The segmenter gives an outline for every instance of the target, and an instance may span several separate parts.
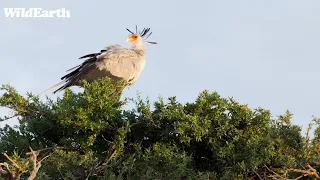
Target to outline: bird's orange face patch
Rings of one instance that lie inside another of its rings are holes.
[[[135,34],[131,35],[130,35],[127,40],[127,41],[131,42],[135,42],[137,40],[138,36]]]

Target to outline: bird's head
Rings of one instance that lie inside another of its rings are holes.
[[[146,41],[150,36],[153,33],[148,31],[150,31],[150,28],[145,28],[140,32],[137,31],[137,25],[136,27],[136,33],[133,33],[131,30],[127,29],[131,34],[128,36],[127,41],[128,42],[130,42],[134,45],[132,46],[139,47],[143,47],[145,41],[146,42],[152,44],[158,44],[155,42]]]

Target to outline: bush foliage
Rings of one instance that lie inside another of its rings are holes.
[[[115,89],[119,82],[112,82],[108,79],[103,79],[90,84],[85,84],[84,92],[75,93],[68,89],[64,93],[62,97],[55,100],[40,101],[38,96],[30,93],[25,96],[19,94],[12,86],[4,85],[1,89],[3,94],[0,98],[0,106],[12,109],[12,117],[18,117],[19,127],[6,126],[0,129],[0,161],[0,174],[4,179],[17,178],[26,179],[31,176],[41,180],[52,179],[123,179],[148,180],[159,179],[163,180],[198,179],[308,179],[319,178],[320,158],[320,137],[319,119],[314,118],[310,125],[309,132],[313,124],[316,128],[313,140],[307,135],[302,134],[300,127],[291,123],[291,113],[287,112],[276,119],[271,117],[270,111],[261,108],[253,109],[230,98],[223,98],[216,92],[211,93],[207,91],[201,92],[195,102],[183,104],[179,103],[175,97],[171,97],[166,100],[161,98],[152,104],[148,100],[144,100],[139,97],[135,100],[128,101],[135,103],[135,108],[128,110],[123,108],[124,102],[119,101],[119,97],[114,95]],[[4,117],[0,120],[9,120],[11,117]]]

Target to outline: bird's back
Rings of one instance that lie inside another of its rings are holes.
[[[123,48],[117,48],[119,49],[114,49],[110,52],[108,51],[101,55],[102,56],[97,59],[99,59],[96,63],[97,67],[97,71],[110,73],[109,75],[116,78],[122,79],[130,83],[131,83],[135,82],[138,77],[145,66],[145,57],[144,52],[143,50],[139,50]]]

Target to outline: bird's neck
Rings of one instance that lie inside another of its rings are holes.
[[[139,56],[144,56],[145,52],[144,47],[138,46],[133,46],[132,50],[133,49]]]
[[[132,48],[137,50],[141,50],[144,51],[145,47],[145,46],[144,42],[140,41],[139,41],[135,43],[134,43]]]
[[[144,49],[140,49],[135,48],[131,49],[138,54],[136,55],[143,56],[145,55]]]

